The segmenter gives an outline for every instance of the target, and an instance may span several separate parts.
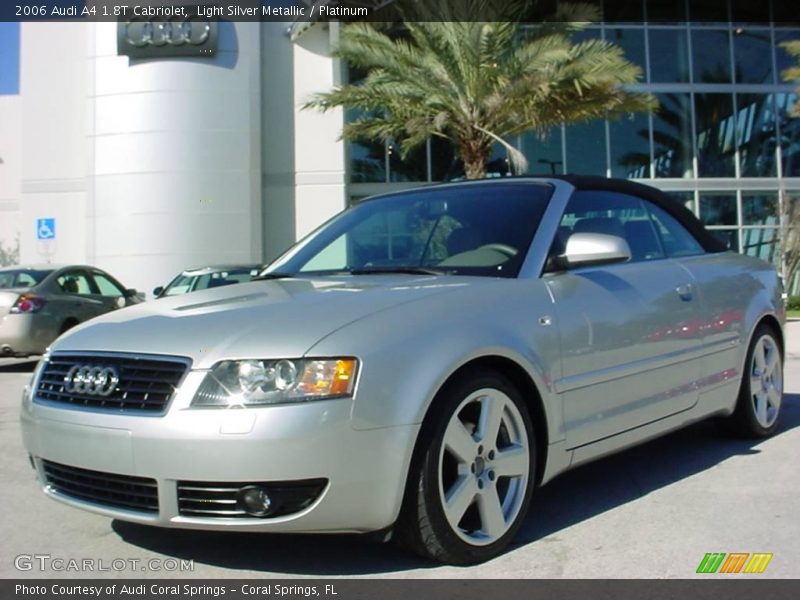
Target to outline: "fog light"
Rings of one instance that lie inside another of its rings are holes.
[[[241,489],[238,493],[238,502],[246,513],[252,516],[261,517],[266,516],[269,512],[272,505],[272,501],[268,493],[264,488],[257,486],[248,486]]]

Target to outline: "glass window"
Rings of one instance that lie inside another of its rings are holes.
[[[776,60],[777,74],[779,82],[782,80],[782,72],[786,69],[796,64],[796,60],[781,46],[782,42],[800,40],[800,30],[787,30],[781,29],[775,31],[775,42]]]
[[[602,35],[600,28],[594,27],[590,27],[581,31],[575,32],[572,36],[572,43],[577,44],[583,41],[591,39],[601,39]]]
[[[463,167],[457,159],[454,146],[449,140],[438,137],[434,137],[430,138],[431,158],[432,181],[449,181],[458,177],[463,177]]]
[[[671,23],[675,22],[686,21],[685,3],[681,0],[646,0],[646,8],[647,18],[649,22],[667,22]]]
[[[650,72],[651,82],[658,83],[689,82],[688,48],[686,31],[681,29],[665,29],[653,28],[648,30],[648,35],[650,47]]]
[[[603,19],[607,22],[644,22],[644,17],[643,4],[642,0],[604,0],[603,5]]]
[[[635,262],[663,258],[664,256],[653,225],[644,206],[643,201],[638,198],[615,192],[586,190],[574,193],[567,206],[559,227],[562,240],[575,233],[599,233],[618,236],[626,239],[631,250],[631,261]]]
[[[193,291],[193,284],[197,281],[197,277],[185,274],[181,274],[166,286],[161,295],[165,297],[167,296],[180,295]],[[209,279],[206,275],[206,281]]]
[[[14,270],[0,270],[0,289],[16,288],[21,287],[32,287],[40,282],[53,271],[32,270],[28,269],[22,270],[12,269]]]
[[[567,172],[577,174],[606,176],[607,166],[605,127],[605,121],[596,119],[592,121],[566,126],[566,155],[567,163],[566,168]]]
[[[372,141],[360,140],[347,143],[349,166],[349,174],[351,183],[363,183],[386,182],[386,149],[384,143],[378,140]],[[346,122],[354,122],[363,112],[351,109],[346,111]]]
[[[99,291],[100,295],[108,297],[119,297],[124,295],[124,291],[120,288],[104,274],[98,272],[94,272],[93,275],[95,282]]]
[[[609,121],[610,147],[611,176],[626,178],[650,178],[649,167],[650,163],[649,120],[647,115],[639,113],[631,116],[623,116],[616,120]]]
[[[270,265],[270,271],[341,275],[343,271],[359,275],[367,271],[395,271],[406,272],[410,269],[431,268],[454,274],[500,277],[515,277],[521,265],[551,194],[551,186],[498,182],[492,185],[468,184],[435,189],[422,188],[365,201],[340,214],[320,229],[297,250]]]
[[[734,56],[734,70],[737,83],[773,83],[771,40],[769,30],[738,27],[733,30]]]
[[[739,248],[738,229],[710,229],[710,233],[724,244],[730,251],[739,252]]]
[[[73,294],[88,295],[92,293],[91,287],[86,274],[82,271],[68,271],[57,278],[57,283],[62,291],[69,294]]]
[[[610,41],[622,48],[627,59],[631,62],[641,67],[643,75],[642,80],[647,81],[647,69],[645,47],[644,29],[634,28],[608,28],[605,33],[606,40]]]
[[[696,126],[697,124],[696,142],[699,177],[735,177],[735,121],[733,113],[733,98],[731,94],[708,93],[710,94],[695,94]]]
[[[776,165],[776,147],[777,141],[776,122],[773,95],[747,94],[738,94],[736,99],[737,103],[736,128],[737,138],[740,160],[740,169],[742,177],[773,177],[777,176]]]
[[[419,146],[410,152],[405,158],[401,158],[401,151],[399,145],[390,142],[387,146],[387,150],[389,161],[389,167],[390,181],[394,182],[417,181],[427,181],[427,149],[425,144]]]
[[[655,177],[676,178],[687,178],[693,176],[692,159],[692,138],[690,100],[689,94],[679,93],[671,94],[657,94],[659,108],[653,116],[654,163]]]
[[[742,225],[767,225],[778,226],[779,201],[777,192],[762,192],[756,194],[746,193],[742,195]]]
[[[701,193],[699,205],[700,219],[704,225],[737,225],[737,214],[736,197],[735,193]]]
[[[562,132],[561,127],[554,127],[543,139],[531,131],[523,135],[521,141],[521,150],[529,162],[528,173],[538,175],[554,175],[564,173],[562,149]]]
[[[779,93],[774,95],[774,100],[781,134],[780,140],[782,155],[782,169],[784,177],[795,177],[800,176],[800,118],[791,116],[792,111],[797,104],[797,97],[795,93]]]
[[[692,32],[693,78],[694,83],[731,83],[730,48],[728,30],[704,29],[694,29]]]
[[[661,243],[668,257],[690,256],[704,253],[703,248],[691,234],[673,217],[663,209],[650,203],[646,203],[656,227]]]
[[[684,206],[694,213],[696,214],[694,198],[694,192],[688,191],[671,191],[665,193],[676,201]]]
[[[774,227],[766,227],[764,228],[755,228],[742,230],[742,253],[747,255],[756,257],[779,266],[780,264],[780,250],[779,229]]]

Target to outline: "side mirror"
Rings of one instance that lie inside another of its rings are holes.
[[[136,289],[131,288],[125,290],[124,294],[126,298],[134,298],[137,294],[138,293]]]
[[[565,252],[560,258],[561,267],[568,269],[629,261],[631,257],[631,252],[627,241],[620,237],[608,234],[594,233],[573,233],[568,239]]]
[[[163,286],[159,286],[155,288],[154,288],[152,292],[154,298],[158,298],[163,291],[164,291],[164,287]]]

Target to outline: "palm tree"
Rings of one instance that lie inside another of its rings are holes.
[[[788,41],[780,44],[789,54],[797,60],[797,64],[785,70],[781,73],[783,80],[787,82],[800,81],[800,40],[796,40],[792,41]],[[800,116],[800,101],[794,106],[793,116]],[[800,88],[798,88],[798,93],[800,96]]]
[[[783,223],[785,223],[782,233],[783,273],[787,286],[791,291],[797,289],[795,279],[800,273],[800,198],[786,198],[784,205]],[[797,60],[796,64],[780,73],[785,82],[800,81],[800,40],[786,41],[780,45]],[[791,116],[800,118],[800,100],[795,105]],[[800,86],[797,93],[800,95]],[[790,129],[787,125],[784,129]]]
[[[368,23],[353,23],[343,26],[336,54],[351,66],[366,73],[364,80],[315,95],[305,106],[326,110],[336,107],[357,109],[362,116],[344,125],[343,138],[390,141],[399,144],[403,156],[433,135],[451,141],[464,164],[467,179],[484,178],[492,146],[497,142],[505,146],[517,174],[527,170],[526,158],[505,139],[532,130],[543,136],[555,125],[616,116],[632,112],[652,110],[658,105],[652,95],[625,90],[625,85],[638,82],[642,69],[626,60],[622,49],[607,41],[592,38],[573,45],[570,35],[583,29],[599,16],[594,6],[580,5],[561,5],[552,20],[534,26],[512,21],[482,22],[431,20],[406,21],[401,35],[392,36]]]

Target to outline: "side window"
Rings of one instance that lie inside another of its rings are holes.
[[[691,234],[673,217],[668,213],[659,207],[648,203],[648,207],[665,251],[669,257],[676,257],[697,255],[705,252],[703,248]]]
[[[119,297],[124,295],[123,290],[119,288],[116,284],[103,274],[98,272],[94,272],[93,275],[96,284],[100,294],[105,297]]]
[[[92,293],[91,287],[86,274],[82,271],[68,271],[57,278],[57,283],[63,292],[70,294],[88,295]]]
[[[628,243],[631,250],[631,262],[639,262],[664,258],[664,252],[644,203],[641,199],[617,192],[584,190],[575,192],[569,202],[560,224],[555,245],[565,246],[569,236],[575,233],[599,233],[613,235],[624,238]]]

